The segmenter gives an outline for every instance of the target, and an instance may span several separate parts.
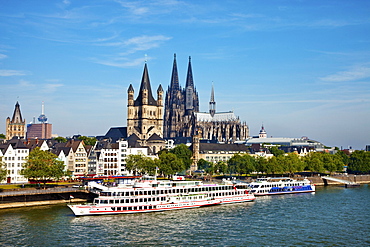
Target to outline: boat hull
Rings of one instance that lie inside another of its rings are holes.
[[[97,215],[118,214],[123,214],[144,213],[157,212],[173,210],[186,209],[197,208],[201,207],[214,206],[218,205],[223,202],[219,200],[211,200],[213,201],[197,203],[193,202],[185,203],[173,203],[153,205],[143,206],[136,206],[118,205],[120,204],[102,206],[88,205],[67,205],[73,212],[77,216]]]
[[[308,193],[315,193],[315,190],[307,190],[305,191],[287,191],[275,192],[261,193],[255,192],[254,195],[257,196],[275,195],[289,194],[293,194]]]

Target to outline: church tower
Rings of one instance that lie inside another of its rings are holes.
[[[9,140],[14,137],[16,136],[20,138],[24,138],[25,136],[26,129],[25,119],[22,119],[22,116],[19,103],[17,101],[13,115],[12,119],[9,118],[9,116],[6,120],[6,139]]]
[[[215,115],[216,111],[216,103],[214,97],[214,87],[212,83],[211,99],[210,97],[209,108],[209,112],[212,117]]]
[[[190,116],[191,116],[193,112],[198,112],[199,110],[199,100],[198,95],[195,88],[194,87],[193,77],[192,70],[191,61],[191,57],[189,56],[188,70],[187,74],[185,92],[184,91],[185,97],[185,111],[186,109],[185,115]]]
[[[160,84],[157,91],[157,100],[154,99],[151,88],[148,70],[146,62],[145,64],[143,74],[139,91],[136,100],[134,100],[134,88],[130,83],[127,93],[128,93],[127,130],[127,136],[134,134],[140,139],[145,141],[155,134],[162,138],[163,136],[163,90]]]
[[[259,133],[259,138],[267,138],[267,134],[265,130],[263,124]]]
[[[170,85],[166,93],[165,105],[164,124],[164,138],[191,137],[191,135],[188,135],[189,122],[193,113],[194,112],[199,111],[199,102],[198,95],[194,86],[192,69],[191,62],[191,57],[189,57],[188,68],[186,80],[186,85],[183,90],[180,85],[177,67],[176,54],[174,54],[174,58]]]
[[[179,82],[178,71],[177,67],[176,54],[174,54],[174,58],[172,72],[170,85],[168,88],[166,95],[165,103],[164,126],[164,138],[171,138],[178,137],[182,126],[182,120],[185,110],[184,99],[181,88]]]

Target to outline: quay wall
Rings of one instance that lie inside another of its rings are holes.
[[[81,202],[93,200],[96,195],[83,190],[79,191],[59,192],[44,190],[46,191],[36,191],[24,190],[26,191],[5,192],[0,193],[0,209],[21,207],[28,206],[35,206],[57,204],[64,203],[77,202]]]
[[[329,176],[332,177],[357,183],[361,184],[365,184],[370,183],[370,175],[356,175],[350,174],[348,175],[337,174]],[[317,186],[324,186],[326,185],[323,178],[320,176],[316,176],[312,177],[307,177],[311,182]],[[343,184],[338,182],[327,180],[327,185],[338,185]]]

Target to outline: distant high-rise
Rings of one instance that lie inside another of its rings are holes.
[[[44,102],[42,102],[42,110],[41,114],[38,118],[39,123],[32,122],[34,123],[32,123],[27,125],[27,131],[26,138],[29,139],[51,139],[52,137],[52,124],[48,123],[47,122],[47,118],[45,114],[44,113]]]
[[[13,138],[14,137],[24,138],[25,136],[25,127],[26,129],[25,119],[22,118],[22,116],[19,104],[17,100],[14,111],[12,119],[11,120],[9,116],[6,120],[6,139],[9,140]]]

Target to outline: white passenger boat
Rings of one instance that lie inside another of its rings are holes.
[[[286,177],[269,177],[267,178],[259,178],[249,184],[251,188],[251,193],[257,196],[270,195],[282,194],[303,193],[315,192],[315,185],[311,183],[308,179],[305,178],[301,180],[297,180]]]
[[[173,181],[167,180],[163,181],[155,180],[144,180],[137,181],[132,187],[111,187],[100,192],[98,198],[94,199],[93,203],[77,205],[70,204],[68,206],[76,216],[91,215],[116,214],[141,213],[193,208],[223,204],[228,203],[246,202],[255,200],[254,195],[249,192],[247,183],[243,185],[233,184],[204,184],[200,181]]]

